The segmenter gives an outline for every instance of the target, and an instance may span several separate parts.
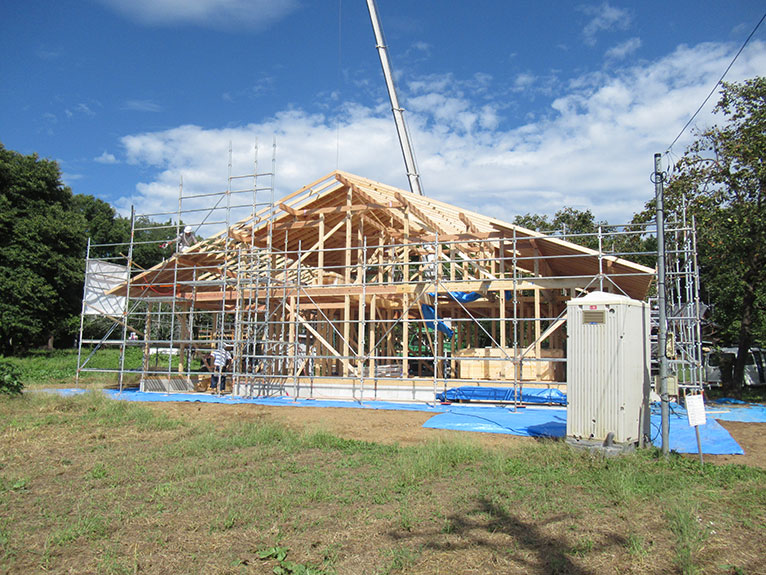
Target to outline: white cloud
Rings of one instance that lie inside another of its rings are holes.
[[[118,162],[117,158],[112,154],[104,151],[101,155],[93,159],[95,162],[103,164],[117,164]]]
[[[46,60],[51,61],[58,60],[61,56],[61,52],[58,50],[49,48],[42,44],[36,51],[36,56],[42,60]]]
[[[605,57],[609,60],[620,60],[636,52],[641,46],[641,42],[640,38],[634,37],[619,44],[611,48],[605,53]]]
[[[152,25],[165,25],[190,24],[216,28],[262,28],[283,18],[297,8],[298,4],[297,0],[280,0],[276,2],[272,0],[97,0],[103,4],[141,23]]]
[[[562,89],[544,119],[504,129],[501,105],[434,78],[415,87],[414,95],[404,101],[426,195],[509,221],[518,213],[552,214],[564,206],[591,210],[597,218],[615,224],[627,222],[654,194],[649,178],[655,152],[664,152],[713,85],[731,58],[733,46],[709,43],[693,47],[682,46],[663,59],[626,68],[612,74],[604,72],[583,76]],[[277,135],[276,196],[281,197],[331,171],[336,167],[406,189],[407,182],[394,126],[387,106],[367,107],[352,102],[346,104],[336,133],[337,118],[295,110],[285,111],[259,123],[223,129],[182,126],[170,130],[125,136],[122,140],[128,162],[141,166],[150,176],[136,187],[136,194],[117,203],[124,211],[133,201],[141,214],[177,205],[179,182],[183,175],[185,193],[219,192],[226,188],[229,141],[233,148],[233,174],[252,173],[253,143],[260,137],[261,171],[271,170],[271,136]],[[766,42],[753,42],[728,74],[730,82],[753,77],[766,71]],[[695,122],[700,128],[710,123],[714,98]],[[693,136],[688,132],[675,146],[678,155]]]
[[[537,80],[536,76],[530,73],[521,73],[516,76],[513,83],[513,87],[514,91],[525,91],[533,87]]]
[[[61,177],[63,183],[67,186],[72,187],[74,182],[83,179],[84,176],[81,174],[62,172]]]
[[[124,102],[121,109],[126,110],[144,112],[158,112],[162,111],[162,106],[150,100],[131,99]]]
[[[628,28],[631,18],[629,11],[624,9],[613,7],[607,1],[598,6],[584,6],[580,8],[585,14],[592,17],[583,30],[584,41],[587,45],[592,46],[596,44],[596,37],[598,33],[615,29],[624,30]]]
[[[96,107],[100,107],[99,103],[95,101],[89,104],[85,103],[78,103],[71,107],[65,108],[64,113],[67,118],[72,118],[76,116],[95,117],[96,113],[93,108]]]

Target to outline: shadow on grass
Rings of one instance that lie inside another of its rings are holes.
[[[585,569],[576,563],[572,557],[599,553],[609,546],[626,546],[626,540],[618,535],[611,536],[608,542],[596,546],[588,539],[589,545],[579,548],[562,536],[556,536],[546,532],[546,526],[572,518],[568,515],[558,515],[532,522],[523,520],[485,498],[480,498],[473,510],[446,518],[447,530],[442,529],[441,533],[425,533],[419,530],[407,532],[398,531],[389,533],[396,540],[423,538],[422,544],[424,549],[447,552],[483,550],[501,555],[511,553],[514,562],[528,573],[540,573],[565,575],[592,575],[598,572]],[[511,537],[514,545],[509,546],[507,542],[497,544],[487,537],[499,533]],[[445,533],[456,536],[443,540]],[[479,516],[475,521],[471,516]],[[482,518],[489,516],[489,520]]]

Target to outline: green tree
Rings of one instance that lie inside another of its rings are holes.
[[[599,228],[608,228],[608,223],[604,221],[596,221],[595,217],[590,210],[580,210],[565,206],[555,213],[551,221],[546,215],[530,214],[515,217],[513,224],[540,232],[564,235],[567,240],[597,250],[599,246]],[[608,239],[608,230],[602,230],[602,244],[606,250],[605,240]]]
[[[115,263],[125,263],[129,249],[130,237],[130,218],[119,216],[110,204],[90,195],[74,195],[74,206],[85,218],[85,237],[91,239],[91,258],[106,258],[115,259]],[[135,224],[136,231],[134,239],[133,256],[134,265],[144,269],[151,267],[172,255],[176,245],[168,240],[176,237],[176,225],[170,220],[163,223],[155,222],[144,216],[137,216]],[[120,258],[125,261],[119,262]]]
[[[172,221],[160,222],[155,222],[144,216],[138,216],[136,220],[133,253],[133,260],[135,265],[146,270],[174,254],[176,247],[175,242],[171,241],[177,237],[176,225]],[[125,231],[125,243],[129,242],[130,228],[129,218],[124,218]],[[183,229],[184,225],[182,221],[179,229]]]
[[[7,150],[0,143],[0,355],[19,353],[46,343],[51,346],[54,340],[71,336],[75,333],[81,306],[87,238],[91,238],[91,257],[108,258],[117,263],[124,263],[127,258],[130,240],[130,219],[116,214],[114,208],[106,202],[88,195],[75,195],[61,181],[61,174],[56,162]],[[145,217],[137,217],[133,254],[134,265],[145,270],[173,254],[176,244],[166,241],[176,237],[176,226],[170,221],[162,223],[154,222]]]
[[[702,131],[677,164],[668,186],[668,209],[679,211],[683,205],[696,219],[698,234],[698,253],[703,294],[712,306],[714,323],[720,326],[721,343],[739,347],[733,373],[733,383],[737,388],[743,384],[745,364],[749,348],[756,343],[766,344],[766,147],[766,78],[759,77],[740,83],[724,83],[715,112],[725,117],[726,123]]]
[[[7,354],[21,351],[46,342],[52,343],[54,337],[71,333],[80,305],[83,268],[82,259],[85,242],[83,217],[74,208],[72,191],[62,184],[60,170],[55,162],[7,150],[0,143],[0,353]]]
[[[128,219],[117,216],[116,212],[110,204],[91,195],[75,194],[74,199],[74,207],[84,218],[85,222],[84,233],[85,237],[91,239],[91,244],[95,246],[91,251],[91,257],[101,257],[106,258],[119,257],[122,252],[127,250],[124,246],[129,240],[130,224]]]

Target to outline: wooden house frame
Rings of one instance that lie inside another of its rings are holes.
[[[558,387],[564,384],[566,300],[596,288],[644,300],[654,277],[653,269],[576,244],[338,170],[257,211],[219,234],[178,253],[158,266],[132,276],[130,280],[110,293],[145,303],[146,323],[140,343],[147,351],[152,345],[152,309],[165,304],[165,318],[172,322],[171,345],[181,350],[177,376],[187,384],[201,375],[189,359],[191,350],[206,347],[213,341],[232,345],[235,358],[229,385],[235,395],[282,395],[370,399],[433,400],[435,391],[462,385]],[[149,390],[156,381],[145,358],[142,381]]]

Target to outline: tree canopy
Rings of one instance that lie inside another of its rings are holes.
[[[766,127],[766,78],[759,77],[740,83],[724,83],[715,113],[725,117],[725,123],[702,131],[677,164],[670,177],[667,193],[667,209],[678,212],[685,208],[689,216],[694,215],[698,232],[698,254],[703,298],[712,304],[712,319],[718,327],[719,343],[738,346],[738,354],[733,376],[735,385],[742,385],[748,349],[755,344],[766,345]]]
[[[91,237],[92,244],[100,244],[90,255],[97,257],[126,257],[130,233],[130,220],[117,215],[112,205],[92,196],[76,195],[62,183],[60,170],[56,162],[8,150],[0,143],[0,354],[6,355],[23,351],[62,338],[68,342],[75,332],[81,306],[87,237]],[[136,227],[147,228],[136,233],[133,258],[136,265],[146,268],[157,263],[172,253],[173,245],[162,248],[160,242],[175,236],[175,227],[169,222],[160,225],[145,218],[137,220]]]
[[[70,189],[62,184],[58,165],[51,161],[10,151],[0,145],[0,256],[0,352],[5,354],[39,344],[50,337],[64,333],[72,327],[72,310],[79,310],[82,293],[82,259],[85,243],[83,216],[74,209],[73,195]]]

